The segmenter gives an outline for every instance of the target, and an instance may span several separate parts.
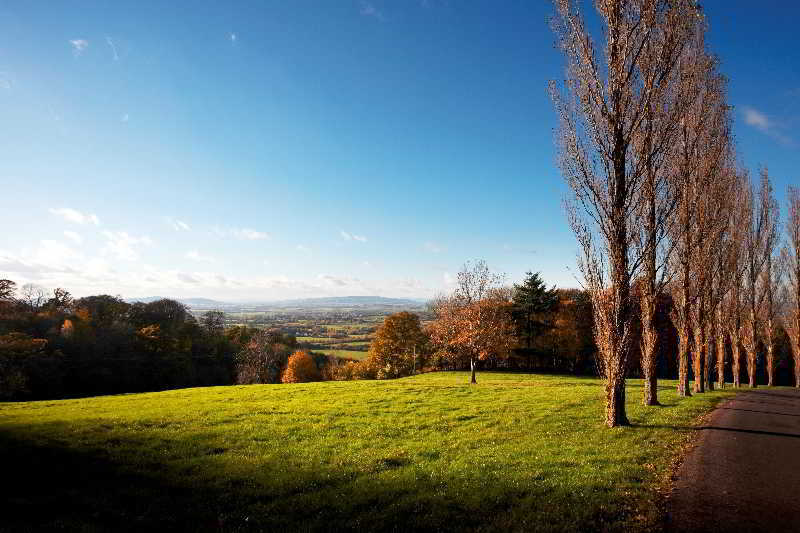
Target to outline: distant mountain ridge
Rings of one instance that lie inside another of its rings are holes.
[[[275,301],[253,302],[226,302],[205,298],[170,298],[186,305],[191,308],[200,309],[249,308],[263,307],[280,308],[306,308],[347,307],[422,307],[427,300],[419,299],[413,299],[393,298],[377,296],[345,296],[343,297],[326,297],[295,299]],[[129,298],[124,300],[129,303],[141,302],[148,303],[165,298],[161,296],[149,296],[151,297]]]

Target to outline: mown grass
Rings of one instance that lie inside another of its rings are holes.
[[[694,432],[689,426],[729,392],[715,392],[678,400],[673,382],[663,382],[659,392],[663,407],[640,407],[641,382],[629,383],[628,406],[632,427],[609,430],[602,426],[602,385],[598,379],[506,373],[479,373],[477,386],[467,385],[467,373],[447,371],[391,381],[330,382],[309,384],[215,387],[72,400],[0,404],[0,451],[5,475],[0,495],[7,504],[3,519],[8,528],[141,530],[151,528],[249,530],[407,530],[411,529],[548,530],[640,529],[659,524],[660,502],[655,492],[681,442]]]

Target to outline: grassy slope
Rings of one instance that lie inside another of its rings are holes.
[[[61,401],[0,404],[0,454],[6,476],[0,498],[11,503],[5,521],[49,526],[87,524],[104,528],[139,529],[156,525],[185,529],[198,527],[308,529],[352,528],[369,529],[441,528],[578,530],[643,525],[660,515],[653,489],[662,479],[679,442],[692,432],[686,427],[728,393],[717,392],[678,400],[671,381],[659,392],[665,407],[640,407],[641,382],[632,381],[627,404],[633,428],[607,430],[601,426],[603,390],[598,379],[481,372],[478,386],[468,386],[466,373],[438,373],[391,381],[219,387]]]

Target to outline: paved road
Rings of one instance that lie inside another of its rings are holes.
[[[678,479],[669,500],[667,528],[672,531],[800,531],[800,391],[789,389],[767,389],[745,390],[716,409],[698,435],[698,444],[689,454],[678,472]]]

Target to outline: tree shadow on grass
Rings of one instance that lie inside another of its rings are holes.
[[[252,471],[237,470],[236,474],[220,474],[221,479],[195,477],[178,466],[158,462],[159,455],[144,459],[133,451],[122,459],[104,450],[67,448],[62,443],[42,444],[53,429],[43,425],[15,434],[0,431],[0,465],[4,474],[1,493],[3,529],[32,531],[73,530],[128,531],[269,530],[273,531],[388,530],[497,530],[510,515],[530,524],[563,522],[564,528],[592,530],[621,518],[607,487],[588,485],[575,488],[521,486],[511,490],[502,476],[483,480],[479,491],[463,495],[457,479],[447,477],[434,483],[391,475],[392,471],[407,466],[404,460],[381,459],[365,471],[355,473],[329,465],[302,471],[284,463],[253,463]],[[259,484],[258,477],[266,471],[280,473],[284,479],[307,480],[302,483],[277,489]],[[217,456],[227,452],[221,448],[208,449],[206,455]],[[586,494],[599,494],[599,501],[586,498]],[[185,454],[187,447],[177,446]]]

